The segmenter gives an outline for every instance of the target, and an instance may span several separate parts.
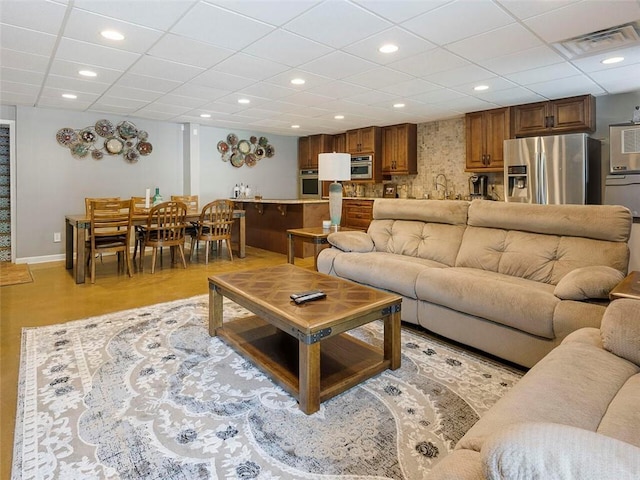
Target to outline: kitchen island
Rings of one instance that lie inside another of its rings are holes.
[[[325,199],[260,199],[249,198],[245,199],[232,199],[235,203],[235,208],[245,210],[246,230],[246,244],[255,247],[287,255],[287,230],[301,228],[322,226],[322,220],[329,220],[329,202]],[[295,257],[304,258],[313,256],[315,251],[313,245],[298,239],[295,243]]]

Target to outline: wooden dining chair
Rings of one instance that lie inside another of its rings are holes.
[[[147,220],[147,224],[143,227],[144,233],[143,242],[141,247],[140,264],[141,271],[143,271],[144,252],[147,247],[152,247],[152,256],[151,273],[155,273],[155,266],[158,248],[167,247],[171,247],[171,255],[172,261],[175,257],[175,251],[178,251],[185,269],[186,269],[186,262],[184,254],[185,232],[186,227],[185,220],[187,208],[183,202],[169,201],[164,202],[152,207],[149,212]]]
[[[172,195],[171,198],[172,201],[177,201],[185,203],[187,207],[187,215],[190,216],[200,215],[199,200],[199,195]],[[197,233],[197,221],[190,221],[192,222],[187,222],[187,226],[185,231],[185,235],[193,238]]]
[[[218,254],[221,250],[221,242],[225,240],[230,260],[233,260],[231,244],[231,235],[233,223],[234,202],[224,199],[219,199],[211,202],[203,207],[197,226],[197,235],[191,239],[190,259],[196,242],[201,240],[205,242],[205,264],[208,264],[209,248],[210,242],[217,242],[218,246]]]
[[[133,210],[131,200],[91,200],[89,209],[90,213],[90,238],[87,242],[91,276],[91,284],[95,283],[96,257],[104,253],[116,253],[118,257],[118,272],[120,270],[124,261],[128,275],[132,277],[132,266],[129,254],[130,236]]]
[[[147,198],[145,197],[132,196],[131,199],[133,203],[133,216],[147,216],[151,207],[151,203],[149,203],[149,207],[146,206]],[[140,251],[140,255],[142,256],[142,245],[144,238],[144,229],[142,225],[134,225],[134,243],[133,261],[134,265],[138,250]]]

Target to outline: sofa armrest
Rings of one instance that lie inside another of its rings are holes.
[[[616,299],[607,307],[601,323],[600,332],[604,348],[617,356],[632,362],[640,366],[640,300],[630,299]]]
[[[561,279],[556,286],[554,291],[554,295],[559,298],[565,300],[573,300],[604,299],[608,298],[609,293],[624,277],[623,273],[611,267],[605,266],[589,266],[575,269],[570,272]]]
[[[373,251],[375,247],[372,239],[367,233],[360,231],[346,231],[344,232],[335,232],[328,235],[327,240],[331,245],[345,252],[354,252],[365,253]]]
[[[640,478],[640,448],[617,439],[572,426],[550,423],[523,423],[508,427],[488,437],[481,450],[484,471],[487,479],[542,479],[571,480],[575,479],[628,480]]]

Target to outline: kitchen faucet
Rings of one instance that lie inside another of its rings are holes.
[[[435,185],[435,190],[438,191],[438,186],[440,186],[444,187],[444,192],[443,199],[446,199],[448,194],[448,188],[446,175],[439,173],[441,174],[437,174],[434,181]],[[444,180],[444,184],[438,181],[439,177],[442,177]]]

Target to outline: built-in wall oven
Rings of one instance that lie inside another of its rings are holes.
[[[351,156],[351,180],[367,180],[373,178],[373,155],[362,155],[360,156]]]
[[[318,179],[318,169],[306,169],[300,170],[299,179],[299,198],[321,198],[321,190],[320,183]]]

